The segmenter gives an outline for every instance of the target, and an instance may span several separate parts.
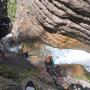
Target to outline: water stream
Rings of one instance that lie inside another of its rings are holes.
[[[26,46],[25,49],[30,51],[30,53],[32,56],[45,57],[49,55],[52,55],[53,57],[54,63],[57,64],[81,64],[85,66],[88,71],[90,71],[90,53],[87,52],[82,50],[70,49],[63,49],[55,48],[51,46],[44,44],[40,42],[36,42],[38,43],[30,43],[27,45],[26,43],[25,46]],[[10,51],[15,52],[17,52],[19,50],[20,46],[17,47],[11,48],[10,47]]]
[[[39,42],[26,41],[29,43],[25,43],[24,46],[25,49],[30,51],[30,54],[33,56],[45,57],[49,55],[52,55],[53,57],[54,63],[57,64],[81,64],[85,66],[88,71],[90,71],[90,53],[87,52],[82,50],[70,49],[63,49],[55,48],[51,46],[50,46],[38,41]],[[18,53],[18,52],[21,48],[22,47],[18,44],[12,45],[12,43],[10,47],[10,42],[9,38],[10,38],[13,36],[9,34],[4,40],[3,38],[4,42],[3,42],[6,48],[12,53]],[[8,43],[9,41],[9,45]]]
[[[81,64],[85,66],[88,71],[90,71],[90,53],[87,52],[82,50],[68,49],[61,49],[55,48],[48,46],[46,46],[46,49],[50,52],[53,57],[55,65],[56,64]]]

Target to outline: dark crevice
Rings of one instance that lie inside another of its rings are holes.
[[[90,14],[87,13],[85,12],[87,11],[82,11],[72,8],[72,12],[73,11],[79,15],[82,15],[86,17],[86,14],[87,14],[89,18],[90,16]],[[56,7],[61,10],[66,11],[64,9],[60,7],[53,3],[55,7]],[[70,16],[69,14],[66,18],[70,17]],[[68,4],[67,7],[68,9]],[[58,2],[59,2],[59,1],[58,0]],[[63,3],[63,5],[64,5],[64,4]],[[70,9],[70,8],[69,7],[69,9]],[[67,14],[68,14],[68,13],[67,12]]]
[[[47,0],[51,3],[53,3],[53,1],[51,0]]]
[[[63,15],[63,16],[58,15],[52,11],[41,2],[45,7],[51,14],[56,16],[62,19],[66,19],[67,16]],[[51,2],[50,0],[49,2]],[[52,3],[53,3],[53,2],[52,1]]]
[[[60,3],[61,3],[66,6],[66,7],[70,9],[79,15],[90,17],[90,12],[80,9],[78,10],[77,8],[73,8],[69,3],[66,3],[62,1],[58,0],[55,0]]]
[[[4,17],[0,17],[0,39],[4,37],[9,33],[10,33],[11,29],[11,21],[9,17],[3,16]]]
[[[43,25],[43,24],[39,22],[42,26],[44,29],[45,30],[50,33],[56,33],[57,31],[56,30]]]
[[[88,16],[86,17],[90,17],[90,13],[89,15],[85,10],[82,11],[78,10],[75,8],[70,7],[70,5],[62,1],[55,0],[58,2],[64,5],[68,8],[72,10],[74,12],[79,15],[81,15],[85,17]],[[81,20],[81,22],[86,22],[84,23],[90,24],[90,21],[84,20],[83,18],[77,17],[71,15],[71,16]],[[58,6],[57,8],[59,8]]]
[[[72,16],[70,17],[66,18],[73,22],[79,25],[79,24],[83,22],[84,23],[88,25],[90,24],[90,22],[84,21],[78,18]],[[85,29],[86,29],[86,28],[85,27]],[[87,30],[88,30],[88,29],[87,28]]]
[[[88,0],[82,0],[84,1],[90,5],[90,1]]]
[[[0,0],[0,16],[4,15],[7,16],[8,14],[7,9],[7,5],[8,1],[6,0]]]
[[[54,6],[58,9],[62,10],[62,11],[66,12],[64,8],[62,7],[60,7],[52,2]],[[67,14],[64,18],[65,20],[68,16],[69,17],[67,12]]]
[[[0,0],[0,39],[1,39],[7,35],[9,32],[10,34],[11,26],[11,21],[9,17],[8,16],[8,7],[7,9],[8,0]]]
[[[90,37],[89,33],[88,32],[84,32],[84,31],[78,28],[72,27],[69,28],[74,29],[78,31],[83,33],[82,36],[84,34],[88,36],[89,37]],[[89,40],[90,40],[90,39],[89,39]]]
[[[80,41],[90,41],[90,39],[86,37],[83,37],[83,34],[81,35],[74,32],[67,31],[63,28],[61,29],[66,32],[62,33],[62,32],[60,33],[66,36],[68,36],[72,38],[75,38]],[[83,32],[82,31],[82,33],[83,33]]]
[[[52,11],[47,8],[46,9],[54,15],[55,15],[60,18],[63,19],[68,19],[72,21],[73,22],[77,23],[78,24],[82,22],[88,24],[89,26],[90,22],[90,21],[84,20],[84,19],[79,17],[73,16],[69,14],[69,16],[60,16],[56,14]],[[64,5],[68,8],[71,8],[67,5],[69,4],[63,3],[65,2],[59,1],[58,0],[56,1]],[[58,6],[56,7],[59,9],[60,9]],[[43,4],[42,1],[41,3]],[[45,6],[45,5],[44,4],[44,6]],[[64,11],[64,10],[63,9],[63,11]],[[72,11],[73,11],[73,10],[72,9]],[[86,16],[85,15],[85,17],[86,17]]]
[[[53,29],[46,26],[38,20],[38,17],[37,20],[39,23],[44,29],[45,30],[50,33],[56,33],[57,31]]]
[[[81,15],[85,17],[86,16],[90,18],[90,13],[86,13],[88,12],[84,10],[78,10],[73,8],[73,11],[79,15]]]

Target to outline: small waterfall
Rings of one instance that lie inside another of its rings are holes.
[[[21,46],[19,44],[18,46],[11,48],[9,48],[10,52],[13,52],[18,53],[21,48]]]
[[[90,68],[87,68],[90,67],[90,53],[87,52],[82,50],[68,49],[60,49],[51,47],[46,45],[45,49],[47,50],[44,50],[50,52],[46,55],[50,55],[49,54],[53,56],[54,63],[57,64],[81,64],[85,66],[88,71],[90,71]],[[88,67],[86,67],[87,65]]]
[[[41,44],[39,41],[37,45],[36,43],[34,47],[34,45],[31,41],[30,44],[30,45],[28,49],[31,48],[30,50],[30,54],[34,56],[34,55],[36,56],[47,57],[48,55],[52,55],[53,57],[54,63],[57,64],[80,64],[84,65],[87,69],[89,72],[90,70],[89,68],[87,68],[90,67],[90,53],[87,52],[82,50],[68,49],[63,49],[55,48],[45,44]],[[13,41],[13,37],[12,37],[13,35],[12,34],[8,34],[7,36],[2,39],[0,44],[1,44],[2,49],[6,54],[6,52],[9,53],[14,53],[14,54],[19,52],[19,50],[23,47],[21,47],[19,42],[15,41]],[[87,67],[85,66],[89,66]]]
[[[2,47],[4,52],[7,53],[5,52],[12,53],[18,53],[18,52],[21,48],[20,43],[18,43],[18,42],[13,40],[13,35],[11,33],[9,34],[5,37],[3,37],[0,43]]]

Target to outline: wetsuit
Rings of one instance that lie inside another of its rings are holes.
[[[49,63],[45,61],[45,65],[48,73],[53,76],[54,74],[57,78],[58,76],[54,69],[54,63],[52,59],[51,59]]]
[[[24,56],[23,54],[25,60],[27,60],[29,56],[28,52],[24,52]]]

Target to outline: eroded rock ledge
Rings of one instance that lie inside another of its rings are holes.
[[[44,40],[45,35],[44,34],[48,32],[49,33],[56,33],[71,37],[72,38],[74,38],[84,43],[89,45],[90,43],[90,1],[88,0],[55,0],[27,0],[23,1],[21,0],[17,0],[17,10],[16,19],[12,32],[14,36],[19,38],[20,40],[28,38],[37,37],[39,37]]]

